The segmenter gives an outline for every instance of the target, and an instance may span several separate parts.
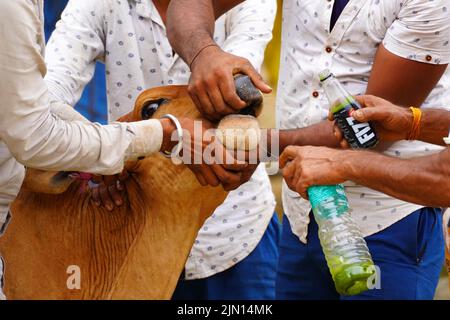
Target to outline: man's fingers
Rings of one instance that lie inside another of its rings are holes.
[[[389,117],[389,113],[385,109],[379,108],[367,108],[363,109],[360,109],[353,112],[352,113],[353,118],[358,121],[360,122],[379,121],[385,120],[385,119]]]
[[[304,182],[299,180],[295,188],[297,192],[298,193],[300,194],[302,198],[309,200],[308,192],[307,191],[307,186],[303,183]]]
[[[220,180],[219,179],[211,168],[207,165],[200,165],[200,171],[202,175],[205,179],[208,185],[214,186],[214,187],[219,185],[220,184]]]
[[[98,188],[99,190],[100,198],[102,203],[106,208],[108,211],[112,211],[114,208],[113,200],[111,198],[109,194],[108,189],[105,184],[101,184]]]
[[[341,131],[335,122],[333,128],[334,134],[336,138],[339,142],[340,147],[344,149],[346,149],[350,148],[350,147],[347,141],[344,137]]]
[[[202,186],[207,186],[208,184],[206,180],[203,175],[199,172],[194,172],[195,175],[197,179]]]
[[[110,184],[112,185],[108,186],[108,190],[110,197],[115,202],[113,203],[117,206],[121,206],[123,203],[122,194],[121,196],[120,192],[115,184]]]
[[[334,121],[334,115],[332,111],[331,112],[331,108],[328,113],[328,120],[330,121]]]
[[[223,166],[216,164],[211,165],[211,166],[214,171],[214,172],[219,179],[222,184],[239,184],[239,183],[241,179],[241,172],[239,171],[230,171],[226,170]]]
[[[99,188],[97,187],[91,189],[92,194],[92,198],[91,198],[94,204],[94,205],[99,206],[101,205],[101,200],[99,192]]]
[[[292,184],[293,178],[295,175],[295,166],[292,162],[288,162],[282,171],[283,176],[288,186],[292,189],[295,186]]]
[[[241,171],[248,167],[248,164],[244,162],[245,163],[235,162],[237,163],[232,163],[230,164],[226,163],[222,164],[223,168],[229,171]]]
[[[206,116],[206,112],[203,107],[203,106],[197,96],[192,90],[188,89],[188,91],[192,100],[197,108],[197,109],[202,115]]]
[[[233,77],[231,73],[229,77],[223,77],[219,83],[220,90],[223,97],[223,98],[229,107],[233,108],[234,110],[238,111],[245,107],[246,103],[240,99],[241,98],[237,95]]]
[[[217,115],[213,107],[209,98],[208,94],[203,90],[196,89],[195,93],[193,92],[190,97],[195,96],[194,100],[193,98],[194,103],[198,104],[198,108],[201,113],[209,119],[213,120],[214,121],[218,120],[221,116]]]
[[[279,159],[279,165],[282,170],[286,165],[286,164],[297,156],[298,152],[298,151],[300,147],[294,146],[289,146],[284,150]]]
[[[247,75],[252,81],[255,86],[264,93],[268,93],[272,92],[272,88],[264,81],[262,77],[253,67],[250,63],[245,63],[240,69],[239,71]],[[234,72],[235,74],[238,72]]]
[[[248,182],[250,180],[258,166],[258,164],[250,164],[242,171],[241,176],[241,184],[244,183]]]
[[[390,102],[384,99],[371,95],[359,95],[361,96],[356,96],[355,98],[362,108],[372,108],[377,107],[381,105],[387,105],[391,104]]]
[[[235,113],[237,111],[236,110],[228,106],[222,97],[222,94],[218,87],[210,87],[207,93],[212,104],[213,108],[215,112],[223,116]]]

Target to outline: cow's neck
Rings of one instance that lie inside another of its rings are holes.
[[[174,166],[170,161],[159,156],[155,156],[142,162],[142,170],[138,170],[127,183],[128,198],[123,206],[111,213],[92,205],[88,194],[81,194],[76,183],[66,193],[57,196],[34,193],[22,190],[13,207],[14,219],[0,246],[12,272],[7,274],[8,279],[6,289],[10,298],[33,299],[66,299],[70,298],[105,299],[139,299],[170,298],[199,229],[205,220],[225,198],[226,194],[220,188],[204,188],[199,185],[190,170],[183,166]],[[67,288],[67,269],[75,265],[81,272],[81,290]]]

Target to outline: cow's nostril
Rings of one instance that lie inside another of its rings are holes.
[[[240,74],[235,76],[235,81],[236,91],[238,95],[241,99],[247,103],[247,107],[241,110],[238,114],[256,116],[258,111],[262,105],[263,99],[262,93],[256,88],[249,77],[245,75]]]

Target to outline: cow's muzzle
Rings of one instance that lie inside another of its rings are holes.
[[[235,76],[235,81],[236,91],[238,95],[241,99],[247,103],[247,106],[240,111],[239,114],[244,115],[250,115],[256,117],[261,113],[262,107],[263,97],[261,91],[255,87],[250,78],[247,75],[239,74]]]
[[[227,149],[236,150],[243,150],[248,151],[256,149],[259,143],[261,136],[259,125],[256,117],[260,114],[262,109],[263,95],[254,85],[249,77],[245,75],[240,74],[235,76],[235,80],[236,92],[241,99],[247,103],[247,106],[237,114],[230,115],[223,118],[217,127],[216,134],[218,138]]]

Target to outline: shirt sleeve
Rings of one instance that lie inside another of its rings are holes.
[[[163,133],[159,120],[149,120],[131,123],[115,123],[107,126],[79,121],[65,121],[50,111],[50,100],[48,90],[43,77],[45,66],[39,41],[42,37],[42,29],[41,20],[32,1],[26,0],[0,1],[0,20],[10,27],[0,33],[0,40],[2,44],[0,51],[0,138],[19,162],[28,166],[48,170],[73,170],[104,174],[115,174],[123,169],[124,161],[153,153],[160,149]]]
[[[104,46],[106,27],[102,18],[107,11],[104,7],[110,2],[106,1],[77,0],[71,0],[61,15],[61,20],[57,23],[56,28],[52,34],[47,45],[45,60],[48,70],[45,79],[52,98],[66,103],[72,106],[76,104],[79,100],[85,87],[93,77],[97,60],[104,60],[104,56],[105,50]]]
[[[272,33],[277,7],[277,0],[247,0],[230,11],[226,15],[226,39],[221,48],[226,51],[235,55],[243,57],[249,60],[255,68],[259,71],[263,62],[265,49],[272,38]]]
[[[434,64],[448,64],[450,61],[450,0],[436,0],[432,1],[414,0],[409,0],[404,3],[399,13],[397,18],[387,31],[383,44],[385,48],[394,54],[404,58],[420,62]]]

